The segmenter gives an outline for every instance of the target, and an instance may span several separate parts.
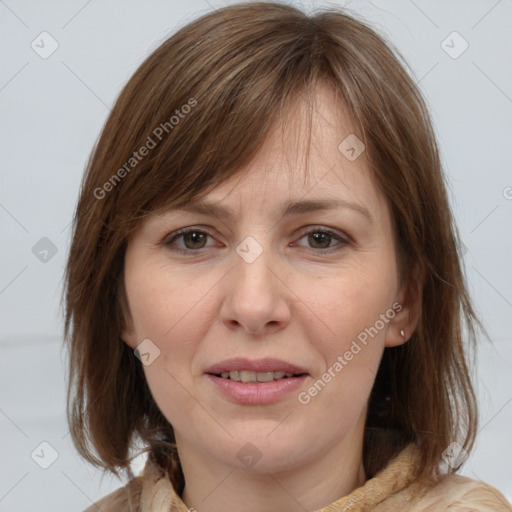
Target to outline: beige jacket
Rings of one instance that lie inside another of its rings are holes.
[[[413,483],[415,463],[419,454],[417,447],[411,444],[394,459],[380,473],[347,496],[343,497],[317,512],[505,512],[511,512],[512,508],[503,495],[493,487],[479,481],[456,475],[447,475],[430,488],[422,488],[417,484]],[[141,475],[133,479],[124,487],[119,489],[88,508],[85,512],[188,512],[189,510],[174,490],[169,480],[160,467],[148,461]]]

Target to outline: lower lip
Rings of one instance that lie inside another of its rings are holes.
[[[250,405],[263,405],[277,402],[289,394],[297,390],[303,383],[308,375],[304,375],[276,380],[268,382],[258,383],[253,382],[247,383],[240,382],[215,376],[216,375],[206,374],[221,393],[231,401],[239,404]]]

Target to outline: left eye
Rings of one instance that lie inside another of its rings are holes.
[[[312,248],[315,248],[321,250],[327,250],[334,247],[330,245],[333,240],[337,240],[340,242],[334,245],[345,245],[349,242],[342,237],[332,232],[318,229],[315,229],[305,234],[300,240],[307,238],[308,243],[314,244]]]
[[[207,238],[211,237],[207,232],[192,228],[177,231],[165,244],[168,248],[176,244],[177,239],[183,241],[184,246],[177,246],[177,250],[184,252],[188,252],[203,249],[207,247],[206,242]],[[314,229],[304,234],[299,240],[306,239],[308,243],[312,244],[311,248],[325,251],[334,247],[330,244],[336,240],[340,243],[335,245],[345,245],[349,242],[341,236],[328,230]]]

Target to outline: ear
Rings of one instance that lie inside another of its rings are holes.
[[[416,265],[410,275],[409,279],[405,281],[399,291],[395,302],[392,308],[395,312],[395,315],[389,323],[389,327],[386,334],[385,347],[393,347],[401,345],[408,341],[416,329],[418,324],[421,305],[421,297],[423,286],[423,277],[420,273],[418,264]]]

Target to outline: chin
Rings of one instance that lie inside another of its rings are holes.
[[[258,446],[252,442],[248,442],[235,452],[235,458],[225,462],[235,467],[237,471],[244,471],[247,473],[267,475],[265,474],[275,474],[292,470],[306,462],[302,460],[301,454],[297,450],[297,445],[286,447],[280,446],[278,447],[267,442],[266,446]]]
[[[305,443],[306,436],[290,435],[289,429],[284,429],[279,436],[277,432],[282,426],[276,426],[276,422],[261,422],[262,429],[254,430],[254,424],[249,432],[234,434],[234,439],[230,439],[225,443],[220,443],[216,446],[221,447],[220,453],[211,455],[224,461],[226,465],[234,467],[237,471],[242,470],[259,474],[276,473],[291,470],[302,464],[306,464],[312,456],[315,449],[311,450],[311,443]],[[216,444],[212,443],[210,447]]]

